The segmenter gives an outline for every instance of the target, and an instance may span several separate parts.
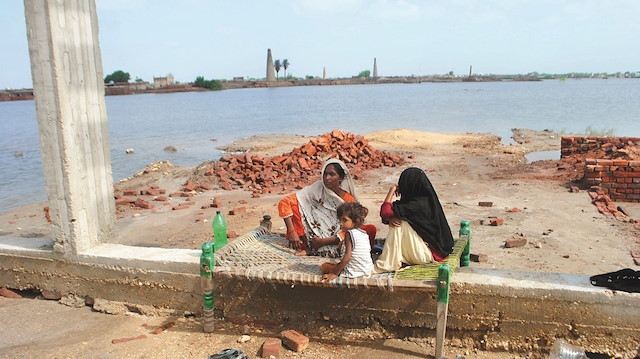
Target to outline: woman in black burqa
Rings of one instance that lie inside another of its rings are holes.
[[[404,170],[401,174],[397,185],[393,185],[390,189],[381,208],[380,214],[384,223],[389,225],[389,231],[382,253],[375,264],[375,271],[380,273],[397,270],[405,264],[412,265],[440,262],[452,252],[454,241],[450,228],[434,188],[423,170],[415,167],[411,167]],[[400,195],[400,199],[390,203],[394,196]]]

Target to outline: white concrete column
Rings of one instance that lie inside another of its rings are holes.
[[[98,27],[95,0],[24,0],[28,41],[44,174],[53,228],[54,249],[68,256],[73,256],[101,242],[111,242],[116,233],[114,193],[108,136],[102,64],[98,36]]]

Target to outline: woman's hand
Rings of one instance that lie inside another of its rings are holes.
[[[322,277],[322,281],[330,281],[338,277],[338,276],[332,273],[328,273],[330,274],[324,274]]]
[[[398,186],[396,185],[392,185],[390,188],[388,193],[385,199],[385,202],[392,202],[393,197],[398,195]]]
[[[395,217],[393,217],[389,219],[389,226],[394,227],[399,227],[401,224],[402,222],[403,221]]]

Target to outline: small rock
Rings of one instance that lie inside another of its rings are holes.
[[[243,328],[242,334],[245,335],[250,335],[251,331],[250,327],[248,325],[244,325]]]
[[[470,260],[474,262],[487,262],[488,260],[488,255],[486,254],[480,253],[476,254],[472,253],[470,255]]]
[[[535,248],[542,248],[542,243],[540,242],[536,242],[534,245]]]
[[[177,148],[176,148],[173,146],[168,146],[163,149],[166,152],[177,152]]]
[[[239,343],[243,343],[247,342],[251,340],[251,337],[248,335],[242,335],[238,340]]]
[[[129,148],[125,150],[126,154],[132,154],[134,153],[134,149],[133,148]]]
[[[76,295],[70,294],[72,295],[67,295],[62,297],[59,302],[64,305],[71,307],[77,308],[81,308],[85,306],[85,298]]]

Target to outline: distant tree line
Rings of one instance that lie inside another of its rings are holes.
[[[105,83],[109,83],[113,81],[115,83],[124,82],[128,82],[130,79],[130,74],[121,70],[117,70],[111,74],[107,75],[104,80]]]
[[[193,84],[197,87],[206,88],[212,90],[221,90],[221,85],[220,81],[215,80],[211,79],[212,80],[205,80],[203,76],[197,76]]]

